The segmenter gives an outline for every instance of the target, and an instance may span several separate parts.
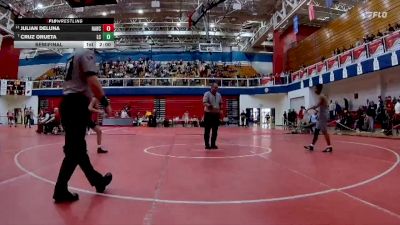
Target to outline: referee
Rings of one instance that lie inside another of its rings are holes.
[[[108,173],[103,176],[93,168],[87,153],[87,147],[85,137],[87,127],[90,117],[90,113],[88,108],[90,100],[89,97],[93,94],[100,102],[104,106],[106,113],[111,114],[111,108],[97,77],[97,72],[95,54],[92,50],[81,49],[75,51],[73,56],[67,64],[67,72],[64,84],[64,95],[61,104],[61,122],[65,131],[65,139],[64,152],[65,156],[61,166],[55,188],[53,197],[56,203],[67,202],[72,202],[79,199],[78,194],[69,192],[68,189],[68,183],[76,167],[79,165],[91,185],[95,187],[97,192],[102,193],[105,189],[112,179],[112,174]]]
[[[214,149],[218,149],[216,143],[218,132],[218,128],[220,121],[220,116],[222,105],[222,98],[218,90],[218,84],[214,82],[211,86],[211,90],[205,93],[203,99],[204,109],[205,113],[204,118],[204,122],[205,130],[204,135],[205,149],[207,150]],[[210,134],[211,129],[212,130],[211,145],[209,144]]]

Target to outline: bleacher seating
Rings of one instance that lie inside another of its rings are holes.
[[[387,0],[383,4],[381,0],[372,0],[359,4],[347,13],[329,24],[324,28],[322,28],[305,39],[296,46],[288,51],[286,70],[298,70],[303,65],[311,65],[320,61],[322,57],[328,58],[332,55],[334,50],[338,48],[344,48],[349,49],[350,45],[354,45],[365,36],[369,34],[375,34],[379,31],[383,33],[387,28],[389,24],[393,25],[400,20],[398,16],[398,12],[400,8],[400,1],[396,0]],[[387,18],[366,18],[365,12],[387,12]]]
[[[260,76],[252,66],[245,65],[241,66],[237,65],[225,65],[212,63],[188,62],[177,61],[164,63],[157,62],[149,60],[142,60],[138,61],[124,61],[102,62],[99,63],[100,71],[99,77],[102,78],[175,78],[183,78],[188,77],[192,78],[201,77],[205,78],[209,77],[222,78],[248,78]],[[59,66],[50,69],[35,80],[51,80],[62,79],[66,69]]]

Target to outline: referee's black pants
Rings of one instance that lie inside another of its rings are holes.
[[[86,131],[90,117],[90,113],[88,109],[89,99],[85,96],[81,94],[71,94],[63,97],[60,109],[62,126],[64,127],[65,133],[65,139],[64,152],[65,156],[60,169],[59,174],[55,188],[54,196],[62,196],[68,192],[68,182],[78,164],[81,168],[91,185],[95,186],[102,181],[102,175],[94,169],[89,159],[87,152],[87,147],[85,139]]]
[[[216,142],[218,134],[218,127],[220,123],[219,117],[220,115],[219,113],[215,113],[205,112],[204,121],[205,130],[204,135],[204,139],[205,145],[206,147],[210,147],[209,143],[210,137],[210,132],[212,129],[211,143],[211,147],[216,146]]]

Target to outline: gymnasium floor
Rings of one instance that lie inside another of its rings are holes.
[[[109,171],[113,173],[114,179],[105,194],[99,195],[90,186],[78,167],[70,183],[71,188],[80,194],[80,200],[71,204],[54,204],[51,196],[62,157],[63,136],[37,135],[33,129],[2,127],[0,129],[0,224],[86,224],[145,224],[200,224],[327,225],[400,225],[400,170],[398,166],[400,149],[399,142],[395,140],[340,136],[333,136],[334,150],[332,154],[322,153],[321,148],[325,146],[322,136],[315,152],[306,152],[302,146],[310,143],[311,135],[288,135],[281,130],[271,130],[256,128],[220,128],[219,150],[210,152],[203,151],[201,128],[105,128],[105,146],[111,151],[103,156],[96,153],[95,134],[88,137],[90,156],[95,167],[103,173]]]

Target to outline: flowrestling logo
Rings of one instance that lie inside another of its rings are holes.
[[[368,12],[364,12],[362,15],[364,19],[373,19],[377,18],[382,19],[386,19],[388,16],[388,12],[385,12],[381,11],[383,12],[373,11],[366,11]]]

